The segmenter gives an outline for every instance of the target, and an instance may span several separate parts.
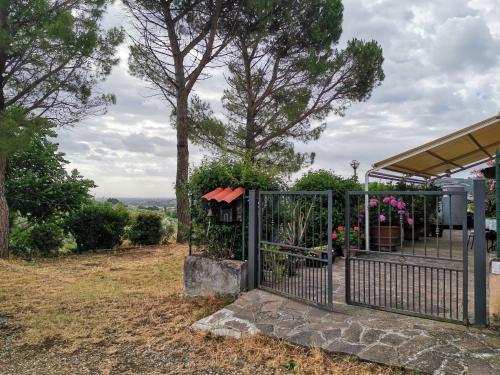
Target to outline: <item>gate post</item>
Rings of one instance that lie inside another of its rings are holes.
[[[328,279],[327,286],[328,300],[328,304],[330,307],[333,303],[333,251],[332,241],[333,225],[332,219],[333,213],[333,195],[332,190],[329,190],[327,195],[328,203],[328,212],[327,235],[328,257]]]
[[[258,212],[257,193],[254,189],[249,192],[249,212],[248,235],[248,290],[256,289],[259,285],[258,278],[258,250],[258,222],[257,224]]]
[[[475,325],[486,326],[487,322],[486,303],[486,291],[487,287],[486,276],[487,276],[486,257],[485,214],[485,179],[473,179],[473,186],[474,208],[474,245],[473,247],[474,253],[474,319]]]

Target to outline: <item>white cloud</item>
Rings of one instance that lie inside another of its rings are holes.
[[[411,3],[398,0],[345,0],[342,45],[353,37],[378,40],[384,49],[386,79],[381,87],[377,88],[368,102],[352,106],[343,118],[332,116],[327,119],[327,130],[320,140],[307,144],[298,144],[297,149],[303,151],[315,151],[317,156],[314,168],[328,168],[345,175],[352,173],[349,163],[353,158],[361,161],[361,174],[372,163],[418,145],[492,115],[500,111],[500,0],[423,0]],[[127,50],[124,46],[120,51],[121,62],[102,89],[117,94],[118,103],[106,116],[88,119],[73,129],[61,130],[60,135],[61,146],[74,166],[98,184],[95,194],[106,196],[173,196],[176,160],[175,132],[170,125],[170,111],[166,102],[157,97],[151,97],[152,93],[143,82],[130,76],[127,71]],[[212,78],[199,82],[195,89],[202,98],[209,101],[216,112],[221,110],[220,98],[225,85],[224,70],[220,68],[212,72]],[[107,26],[129,23],[116,2],[106,20]],[[190,147],[191,164],[196,164],[208,153],[195,147]]]

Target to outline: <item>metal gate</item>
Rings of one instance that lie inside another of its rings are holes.
[[[345,247],[346,263],[346,303],[439,320],[468,323],[468,253],[467,204],[466,193],[462,191],[447,192],[435,191],[394,191],[390,192],[349,192],[346,197]]]
[[[258,286],[263,289],[321,306],[328,306],[332,304],[332,264],[333,260],[332,247],[332,191],[326,191],[316,192],[312,191],[290,192],[269,191],[260,193],[254,197],[258,221],[258,238],[256,242],[258,258]]]

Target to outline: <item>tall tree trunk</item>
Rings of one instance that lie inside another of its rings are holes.
[[[181,92],[177,98],[176,118],[177,138],[177,162],[176,185],[176,196],[178,221],[177,242],[182,243],[186,241],[190,223],[190,211],[189,198],[187,186],[188,179],[189,163],[188,134],[188,94]]]
[[[9,211],[7,202],[6,197],[6,175],[7,159],[5,155],[0,155],[0,257],[5,258],[9,256],[8,240],[9,236]]]
[[[9,256],[8,240],[9,238],[9,210],[6,198],[6,180],[7,158],[5,154],[0,149],[0,258],[4,258]],[[0,49],[0,113],[5,110],[4,78],[4,76],[6,65],[6,54],[4,49]],[[1,2],[0,9],[0,28],[5,33],[6,21],[8,14],[8,2]]]

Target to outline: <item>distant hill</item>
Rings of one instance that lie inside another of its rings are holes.
[[[140,206],[147,207],[176,207],[176,198],[128,198],[114,197],[110,199],[116,199],[121,202],[128,206],[132,206],[136,207]],[[102,201],[107,201],[111,197],[99,197],[95,200]]]

